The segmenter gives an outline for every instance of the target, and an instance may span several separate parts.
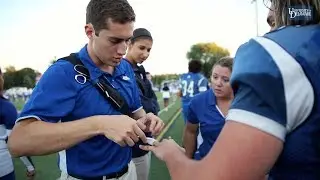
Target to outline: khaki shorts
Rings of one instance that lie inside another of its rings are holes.
[[[145,155],[140,157],[134,158],[132,160],[134,163],[136,167],[137,177],[138,180],[148,180],[149,178],[149,174],[151,159],[151,152],[150,152],[146,154]]]

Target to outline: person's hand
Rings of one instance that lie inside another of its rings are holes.
[[[155,142],[153,146],[143,145],[138,146],[143,150],[147,151],[151,151],[161,160],[165,161],[166,158],[171,155],[184,154],[185,152],[184,148],[180,147],[174,140],[170,138],[171,139],[165,139],[160,142]]]
[[[144,124],[146,127],[145,132],[151,132],[153,136],[154,135],[158,135],[161,132],[164,127],[164,124],[162,120],[157,116],[152,113],[147,113],[146,116],[137,120],[140,123]]]
[[[131,147],[134,146],[135,142],[139,142],[139,138],[145,143],[147,142],[145,134],[143,131],[147,128],[144,124],[133,119],[128,116],[124,115],[116,115],[112,116],[99,116],[99,127],[99,131],[103,134],[109,139],[123,147],[127,145]]]

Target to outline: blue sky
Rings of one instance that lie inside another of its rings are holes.
[[[256,35],[255,12],[255,7],[250,0],[139,0],[129,0],[135,11],[137,16],[136,27],[144,27],[150,30],[154,38],[154,45],[150,57],[145,63],[145,68],[153,74],[172,73],[181,73],[187,71],[187,64],[186,53],[192,44],[199,42],[208,42],[212,41],[228,49],[233,56],[238,47],[252,37]],[[89,0],[0,0],[0,66],[5,67],[12,65],[19,69],[25,67],[30,67],[43,73],[47,68],[51,59],[55,57],[62,57],[77,51],[86,44],[87,39],[84,33],[85,13],[86,6]],[[259,8],[259,35],[266,33],[269,29],[266,22],[267,9],[263,5],[262,0],[258,0]]]

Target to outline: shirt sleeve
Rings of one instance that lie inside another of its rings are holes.
[[[278,138],[284,141],[286,134],[294,129],[306,120],[312,109],[314,100],[314,93],[312,87],[303,70],[296,60],[291,56],[281,47],[273,41],[262,37],[257,37],[239,48],[236,54],[234,64],[231,80],[231,84],[235,93],[235,97],[228,113],[227,120],[236,121],[257,128]]]
[[[27,118],[31,118],[32,117],[42,121],[51,122],[57,122],[61,120],[61,118],[69,114],[74,109],[77,92],[75,83],[74,78],[74,74],[72,64],[66,61],[57,62],[50,66],[46,72],[45,72],[32,93],[30,98],[27,102],[23,109],[17,122]]]
[[[196,114],[197,111],[196,110],[197,105],[196,101],[192,100],[191,101],[188,105],[187,112],[187,121],[191,123],[192,124],[198,124],[199,122],[199,121]]]
[[[15,124],[15,122],[17,118],[17,111],[15,107],[12,103],[8,102],[5,104],[3,104],[7,107],[1,107],[5,110],[1,113],[3,113],[4,123],[6,129],[8,130],[12,130]]]
[[[139,92],[140,90],[137,85],[134,72],[132,68],[129,63],[127,63],[127,67],[129,78],[133,81],[132,86],[134,86],[133,89],[132,95],[133,99],[132,104],[129,104],[130,111],[133,113],[134,113],[143,108],[141,102],[140,96],[140,92]]]

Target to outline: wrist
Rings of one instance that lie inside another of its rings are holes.
[[[104,134],[106,127],[110,127],[109,126],[108,124],[112,122],[105,118],[107,117],[103,115],[96,115],[98,116],[93,116],[93,119],[88,120],[90,121],[92,126],[91,126],[93,131],[95,135],[104,135]]]
[[[163,162],[164,160],[167,164],[170,163],[175,163],[181,161],[181,159],[184,159],[182,158],[187,156],[186,155],[180,151],[173,151],[175,152],[165,154],[163,157]]]
[[[166,165],[167,166],[169,171],[172,176],[177,176],[177,174],[185,174],[185,170],[187,167],[188,161],[190,161],[185,155],[184,153],[180,152],[176,152],[174,153],[170,153],[162,159],[165,161]],[[178,167],[180,168],[177,168]]]
[[[125,115],[96,115],[98,116],[93,116],[94,119],[90,119],[90,122],[92,122],[92,128],[96,136],[97,135],[104,135],[106,130],[111,127],[112,127],[113,119],[117,119],[122,118],[120,117]]]

